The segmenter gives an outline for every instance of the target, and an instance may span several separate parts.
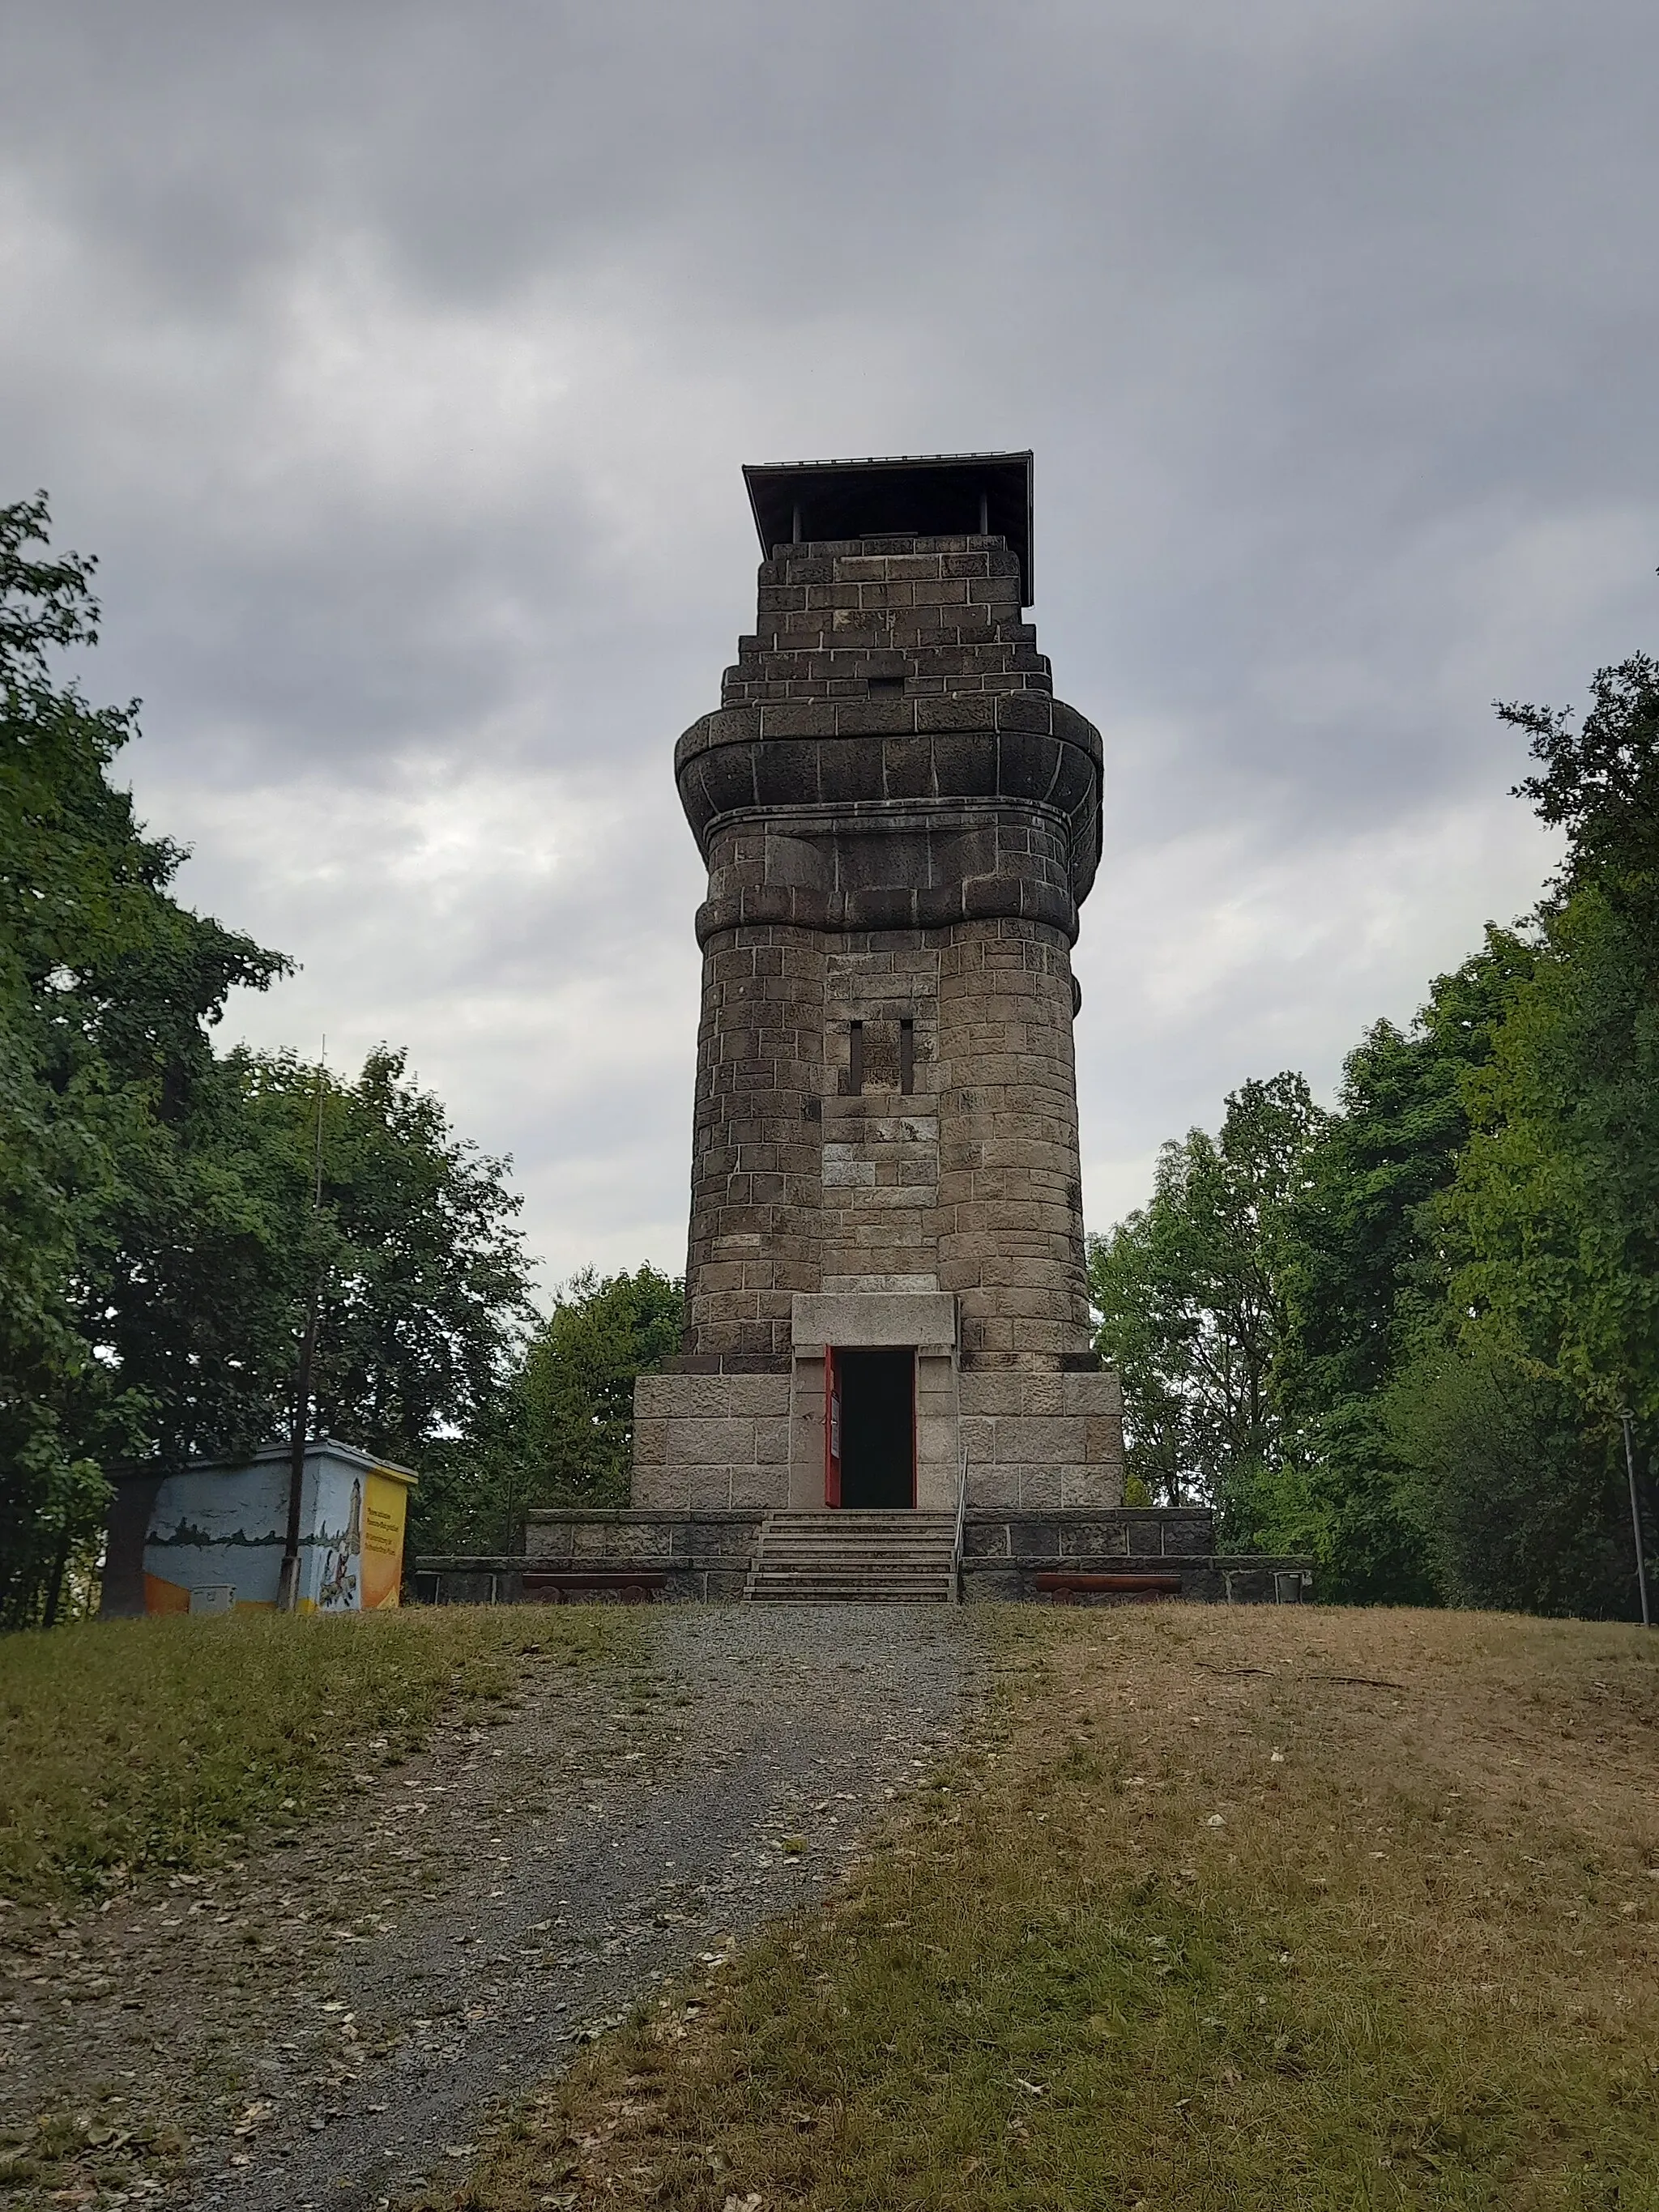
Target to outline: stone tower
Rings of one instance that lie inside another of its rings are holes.
[[[1069,956],[1101,850],[1102,742],[1093,725],[1058,700],[1024,610],[1031,599],[1031,455],[786,465],[744,471],[763,546],[757,625],[723,679],[720,707],[687,730],[675,752],[678,792],[709,873],[696,927],[703,953],[684,1356],[637,1386],[635,1509],[953,1507],[964,1453],[975,1506],[1045,1512],[1121,1504],[1121,1415],[1116,1379],[1092,1353],[1085,1274],[1072,1022],[1079,1005]]]

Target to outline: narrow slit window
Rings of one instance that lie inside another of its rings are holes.
[[[855,1020],[849,1024],[849,1093],[855,1096],[862,1093],[864,1081],[864,1023]]]
[[[915,1087],[915,1024],[913,1019],[901,1019],[899,1032],[899,1072],[901,1093],[904,1095],[913,1095]]]

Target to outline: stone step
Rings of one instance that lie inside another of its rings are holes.
[[[952,1596],[953,1515],[908,1511],[830,1510],[771,1513],[763,1523],[745,1589],[750,1600],[827,1602],[947,1602]]]
[[[773,1584],[836,1583],[850,1587],[877,1580],[885,1586],[941,1587],[949,1578],[949,1562],[935,1563],[928,1566],[884,1569],[873,1575],[865,1564],[830,1563],[821,1566],[776,1561],[758,1564],[751,1578],[756,1587],[763,1583]]]
[[[769,1554],[817,1558],[836,1555],[896,1558],[948,1556],[952,1547],[949,1533],[938,1539],[834,1537],[797,1538],[766,1531],[762,1539],[762,1548]]]
[[[946,1588],[922,1590],[890,1590],[879,1583],[827,1583],[819,1589],[816,1583],[809,1589],[779,1590],[764,1586],[749,1592],[748,1600],[752,1606],[949,1606],[952,1595]]]
[[[769,1534],[792,1540],[817,1538],[844,1540],[860,1538],[882,1541],[902,1540],[950,1542],[954,1533],[953,1516],[903,1514],[889,1516],[830,1511],[795,1516],[769,1515],[764,1525]]]
[[[796,1556],[817,1558],[832,1555],[886,1557],[933,1557],[942,1553],[948,1555],[952,1547],[949,1534],[939,1540],[896,1539],[890,1540],[834,1537],[814,1537],[804,1539],[769,1537],[765,1540],[765,1550]]]
[[[750,1595],[780,1595],[826,1593],[856,1595],[886,1592],[899,1595],[942,1598],[948,1595],[948,1576],[943,1573],[926,1576],[872,1577],[866,1576],[759,1575],[755,1577]]]
[[[798,1566],[817,1576],[825,1572],[825,1568],[885,1566],[896,1573],[927,1573],[934,1568],[941,1574],[951,1562],[951,1546],[939,1543],[929,1551],[876,1551],[866,1544],[848,1548],[820,1548],[817,1551],[798,1551],[790,1544],[763,1544],[754,1557],[757,1566]]]
[[[755,1576],[801,1576],[818,1577],[854,1577],[876,1571],[889,1578],[940,1577],[950,1572],[949,1553],[928,1559],[872,1561],[866,1559],[830,1558],[811,1560],[776,1554],[763,1554],[755,1562]]]
[[[911,1514],[886,1516],[828,1511],[785,1518],[781,1515],[769,1515],[763,1525],[770,1535],[792,1540],[820,1537],[880,1540],[950,1540],[953,1533],[953,1517],[946,1515],[921,1516]]]

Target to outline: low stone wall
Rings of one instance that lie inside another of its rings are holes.
[[[1305,1559],[1218,1555],[1213,1552],[1213,1516],[1200,1509],[1115,1509],[1022,1515],[973,1510],[964,1531],[963,1595],[969,1601],[1048,1601],[1036,1583],[1041,1573],[1176,1574],[1181,1600],[1204,1602],[1260,1603],[1306,1601],[1311,1595],[1311,1562]],[[756,1508],[678,1515],[640,1511],[544,1510],[530,1516],[525,1555],[419,1558],[413,1573],[417,1600],[432,1603],[522,1603],[536,1600],[525,1577],[561,1572],[579,1575],[661,1574],[664,1599],[680,1602],[741,1600],[763,1513]],[[1093,1604],[1137,1601],[1134,1593],[1084,1593],[1075,1601]]]
[[[533,1572],[620,1572],[634,1566],[667,1575],[665,1596],[684,1601],[741,1598],[763,1514],[758,1508],[738,1508],[675,1515],[633,1510],[608,1512],[549,1510],[531,1514],[528,1520],[525,1569]]]
[[[410,1577],[416,1602],[424,1604],[515,1604],[524,1602],[523,1574],[526,1565],[524,1557],[514,1555],[417,1556]]]
[[[988,1508],[979,1502],[979,1486],[970,1471],[970,1501],[964,1529],[964,1558],[969,1562],[1033,1558],[1085,1565],[1097,1560],[1103,1569],[1125,1558],[1158,1560],[1193,1558],[1213,1554],[1214,1514],[1203,1508],[1124,1508],[1012,1514]]]
[[[1213,1552],[1214,1516],[1206,1509],[1139,1508],[1012,1514],[970,1506],[964,1529],[963,1594],[968,1600],[1048,1601],[1048,1594],[1036,1587],[1039,1574],[1177,1575],[1181,1601],[1242,1603],[1302,1602],[1311,1598],[1312,1561],[1304,1559],[1218,1555]],[[1156,1593],[1087,1592],[1067,1597],[1070,1603],[1107,1604],[1143,1601]]]
[[[538,1601],[540,1594],[526,1587],[526,1577],[548,1574],[623,1575],[635,1571],[665,1577],[663,1598],[683,1602],[741,1599],[763,1514],[754,1510],[671,1516],[643,1512],[549,1510],[531,1514],[523,1556],[422,1557],[415,1564],[414,1585],[418,1601],[433,1603],[518,1603]]]
[[[1061,1602],[1095,1607],[1146,1602],[1161,1598],[1184,1602],[1248,1604],[1309,1602],[1312,1601],[1312,1562],[1304,1559],[1216,1556],[1121,1555],[1088,1559],[1057,1553],[964,1560],[963,1595],[966,1601]],[[1173,1592],[1084,1591],[1058,1595],[1038,1587],[1038,1576],[1053,1573],[1176,1576],[1180,1586]]]

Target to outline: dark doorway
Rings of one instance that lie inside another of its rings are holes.
[[[841,1504],[843,1508],[872,1510],[913,1507],[915,1501],[915,1352],[908,1348],[835,1350],[834,1366],[841,1397]]]

